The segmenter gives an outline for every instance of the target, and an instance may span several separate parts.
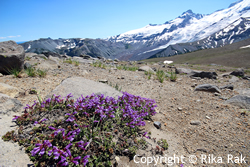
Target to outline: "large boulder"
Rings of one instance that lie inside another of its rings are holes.
[[[5,94],[0,93],[0,115],[4,115],[5,114],[10,115],[12,111],[13,112],[20,112],[22,108],[23,104],[22,106],[21,102],[16,99],[12,98],[9,96]]]
[[[25,52],[22,46],[13,41],[6,41],[4,42],[0,42],[0,73],[5,74],[9,74],[9,70],[16,69],[21,70],[23,69],[25,54]]]
[[[68,94],[72,93],[74,99],[80,98],[82,94],[84,96],[82,97],[93,94],[93,93],[98,94],[104,94],[104,96],[107,96],[117,98],[118,96],[122,96],[122,93],[113,88],[106,84],[97,82],[80,77],[73,77],[63,80],[61,84],[57,86],[54,90],[47,95],[46,98],[50,98],[53,94],[57,95],[61,95],[63,97],[67,96]]]
[[[18,88],[14,87],[4,83],[0,83],[0,93],[5,94],[13,98],[17,95],[18,95],[19,91]]]

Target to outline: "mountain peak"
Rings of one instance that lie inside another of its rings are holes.
[[[190,14],[188,15],[192,14],[190,15],[194,14],[192,10],[190,9],[188,10],[187,11],[182,13],[182,15],[183,15]]]
[[[231,4],[230,5],[228,8],[232,7],[237,4],[243,1],[244,0],[239,0]]]

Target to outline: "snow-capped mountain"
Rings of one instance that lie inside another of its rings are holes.
[[[65,53],[74,56],[78,56],[81,54],[87,54],[94,57],[101,56],[108,58],[116,58],[126,60],[139,60],[154,57],[170,56],[207,48],[219,47],[239,41],[250,37],[250,0],[240,0],[230,5],[227,9],[220,10],[208,15],[196,14],[189,10],[185,12],[180,16],[173,20],[165,22],[164,24],[159,25],[151,24],[139,29],[129,31],[116,36],[111,37],[107,39],[60,39],[52,41],[48,38],[46,42],[35,41],[22,44],[27,52],[36,50],[38,52],[40,45],[43,51],[44,50],[54,51],[60,53]]]
[[[142,51],[136,55],[134,55],[135,59],[144,58],[150,55],[155,55],[157,51],[161,51],[171,45],[175,45],[181,43],[188,43],[201,40],[207,38],[211,40],[214,33],[217,33],[216,37],[219,38],[225,37],[224,42],[220,43],[220,46],[234,42],[234,38],[231,38],[235,35],[239,35],[243,33],[242,38],[246,35],[245,37],[249,37],[249,31],[245,32],[249,27],[250,7],[250,0],[242,0],[230,5],[230,7],[226,9],[217,11],[209,15],[194,14],[191,10],[186,11],[179,17],[173,20],[161,25],[149,25],[145,27],[135,30],[130,31],[110,38],[107,40],[114,42],[124,42],[137,45],[146,43],[148,49],[142,48]],[[217,45],[211,45],[210,46],[208,42],[206,45],[196,49],[196,47],[191,49],[186,49],[190,51],[204,48],[208,48],[217,47]],[[231,31],[240,23],[246,25],[240,27],[243,28],[236,31]],[[224,43],[229,40],[232,42]],[[178,52],[174,53],[178,55]]]

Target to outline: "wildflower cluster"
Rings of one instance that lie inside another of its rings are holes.
[[[50,98],[44,101],[36,102],[31,106],[27,105],[24,109],[24,114],[13,118],[19,126],[18,134],[12,132],[7,134],[6,140],[14,139],[26,147],[26,151],[36,166],[47,166],[51,165],[62,166],[97,166],[101,164],[105,166],[111,166],[111,160],[116,155],[134,155],[137,148],[146,148],[145,143],[138,142],[137,138],[141,138],[146,137],[147,132],[143,131],[138,127],[146,125],[144,119],[149,119],[152,115],[156,114],[155,109],[156,105],[154,100],[144,98],[124,92],[117,100],[112,97],[104,97],[104,95],[97,95],[93,94],[85,97],[82,96],[75,101],[71,99],[72,93],[64,98],[54,95]],[[23,139],[24,135],[27,139]],[[20,134],[23,134],[21,138]]]

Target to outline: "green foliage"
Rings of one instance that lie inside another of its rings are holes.
[[[80,62],[79,64],[79,61],[74,61],[72,62],[76,65],[74,66],[79,66]]]
[[[226,72],[226,69],[218,69],[218,71],[222,72]]]
[[[29,68],[25,69],[25,73],[29,76],[31,77],[35,77],[36,75],[36,71],[34,67],[27,67]]]
[[[157,145],[158,144],[165,150],[169,149],[168,148],[168,144],[166,140],[167,139],[159,139],[161,140],[157,141]]]
[[[42,78],[44,78],[47,74],[47,70],[43,70],[39,69],[37,71],[38,76]]]
[[[30,57],[25,57],[25,60],[28,61],[32,58]]]
[[[148,76],[148,80],[150,80],[153,73],[152,71],[145,71],[144,74]]]
[[[5,70],[8,74],[15,75],[13,76],[17,78],[18,77],[20,77],[21,70],[19,68],[15,67],[13,68],[8,68]]]
[[[69,58],[65,60],[64,59],[63,63],[73,64],[73,62],[71,58]]]
[[[3,137],[2,135],[2,139],[5,141],[9,141],[13,139],[14,137],[14,130],[7,132]]]
[[[114,88],[118,91],[121,91],[122,89],[122,87],[118,87],[120,86],[116,83],[114,86],[110,81],[108,84],[108,85]]]
[[[138,67],[134,66],[118,65],[116,68],[119,70],[131,71],[135,71],[139,69]]]
[[[159,83],[163,83],[164,79],[166,75],[165,75],[164,71],[160,70],[157,70],[156,75],[157,79],[161,82]]]
[[[175,72],[171,72],[170,79],[171,81],[175,82],[177,79],[177,74]]]

